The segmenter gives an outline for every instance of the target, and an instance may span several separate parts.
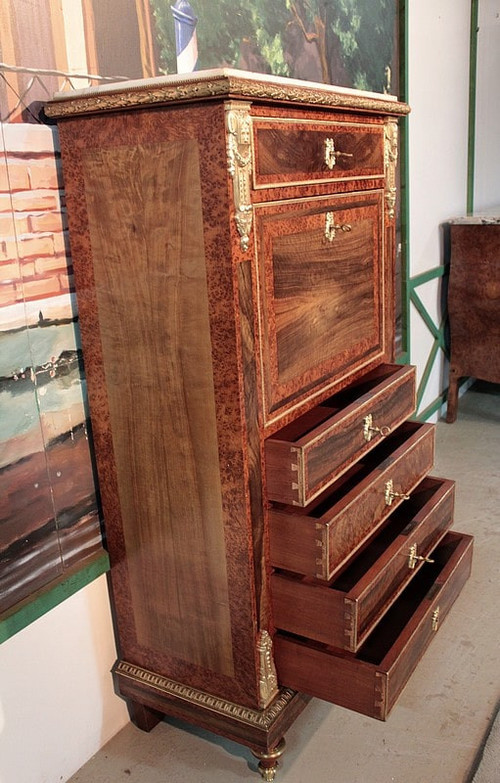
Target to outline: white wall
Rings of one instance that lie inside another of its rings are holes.
[[[500,71],[500,0],[480,0],[479,4],[476,109],[476,141],[474,210],[478,211],[500,206],[500,99],[498,86]]]
[[[410,216],[409,220],[410,276],[415,276],[440,265],[443,260],[443,252],[441,224],[451,217],[466,214],[470,14],[470,0],[421,0],[409,3],[409,102],[412,109],[409,122],[409,182]],[[418,379],[422,376],[433,341],[431,334],[416,311],[412,306],[411,317],[411,363],[418,366]],[[434,401],[445,386],[442,353],[439,352],[420,410]],[[441,310],[439,302],[441,280],[434,280],[418,289],[418,293],[431,314],[439,324]]]
[[[55,783],[65,780],[127,722],[127,715],[123,702],[114,695],[109,672],[115,657],[105,578],[101,578],[0,646],[0,783]],[[470,0],[419,0],[409,3],[409,98],[412,108],[410,123],[410,247],[412,276],[439,265],[442,260],[440,224],[451,216],[464,213],[466,205],[469,22]],[[413,312],[411,324],[412,362],[417,362],[422,373],[431,342],[420,318]],[[439,282],[432,282],[419,290],[431,312],[438,313]],[[441,390],[442,361],[438,361],[424,405],[436,398]]]
[[[0,783],[59,783],[66,780],[127,722],[128,716],[124,702],[114,694],[110,670],[116,658],[116,654],[111,625],[106,579],[102,576],[0,646]]]

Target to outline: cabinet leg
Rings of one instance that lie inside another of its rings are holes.
[[[447,401],[447,412],[446,419],[447,423],[451,423],[455,422],[457,416],[458,396],[458,376],[457,372],[450,368],[449,383]]]
[[[254,756],[259,759],[258,769],[263,780],[272,783],[275,779],[276,774],[279,764],[279,758],[283,755],[285,748],[285,740],[283,737],[276,747],[269,751],[265,752],[252,751]]]
[[[127,703],[128,710],[131,722],[141,730],[149,733],[160,721],[163,717],[162,713],[158,712],[147,707],[138,702],[132,700],[128,700]]]

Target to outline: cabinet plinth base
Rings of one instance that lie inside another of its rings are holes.
[[[286,731],[309,702],[310,697],[287,688],[281,688],[276,697],[267,708],[261,710],[249,708],[193,688],[124,661],[118,661],[114,667],[113,672],[118,691],[133,707],[132,716],[147,714],[151,716],[169,715],[186,721],[249,747],[261,761],[260,771],[277,766],[277,760],[283,751],[282,739]],[[142,710],[138,714],[138,705]]]

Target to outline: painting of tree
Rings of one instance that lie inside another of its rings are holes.
[[[198,69],[226,66],[380,92],[398,92],[398,15],[399,3],[394,0],[273,0],[238,0],[189,0],[198,21],[196,29],[199,55]],[[158,38],[158,48],[161,66],[165,73],[177,72],[174,27],[170,0],[152,0]]]

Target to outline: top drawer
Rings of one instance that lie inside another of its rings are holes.
[[[253,119],[255,153],[254,186],[260,188],[336,180],[347,180],[363,178],[378,178],[384,176],[384,125],[349,123],[326,123],[302,120],[267,120]]]
[[[375,369],[282,429],[265,441],[267,493],[270,500],[292,505],[305,506],[329,486],[351,466],[412,414],[415,408],[415,370],[412,366],[381,365]]]

